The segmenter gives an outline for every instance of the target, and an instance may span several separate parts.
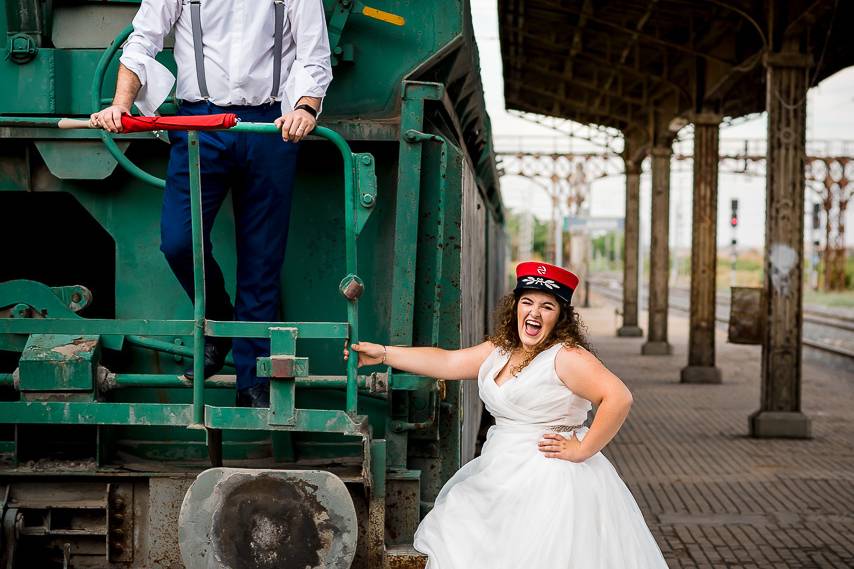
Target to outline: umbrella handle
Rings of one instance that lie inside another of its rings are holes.
[[[71,119],[67,118],[63,118],[58,121],[57,127],[61,129],[89,129],[98,128],[93,126],[89,120]]]

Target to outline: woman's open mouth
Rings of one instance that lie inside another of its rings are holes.
[[[524,330],[526,335],[530,337],[535,337],[539,334],[543,324],[530,319],[526,319],[524,323]]]

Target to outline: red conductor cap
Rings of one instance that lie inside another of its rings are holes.
[[[516,269],[517,284],[513,292],[517,294],[524,290],[539,290],[553,294],[560,299],[566,302],[570,302],[573,293],[579,282],[579,277],[565,269],[551,264],[540,262],[523,262],[518,265]]]

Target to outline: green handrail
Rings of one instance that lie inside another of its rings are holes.
[[[130,24],[123,29],[119,33],[104,52],[97,64],[93,80],[90,96],[90,105],[93,113],[101,111],[101,92],[107,69],[113,58],[121,46],[133,30],[134,25]],[[111,156],[129,173],[142,181],[160,188],[165,188],[165,181],[143,170],[129,159],[119,148],[109,133],[104,130],[99,130],[100,137]]]
[[[194,282],[193,371],[193,424],[189,427],[204,429],[204,359],[205,342],[204,335],[206,292],[204,270],[204,254],[201,187],[199,139],[197,131],[188,131],[189,181],[191,204],[191,229]]]
[[[345,253],[347,273],[356,276],[356,242],[355,238],[356,220],[356,204],[354,182],[355,175],[352,152],[344,138],[328,128],[317,126],[313,133],[330,141],[338,148],[344,161],[345,199]],[[101,92],[107,69],[121,46],[133,30],[133,26],[129,25],[121,30],[102,55],[96,67],[91,94],[91,107],[95,113],[101,109]],[[132,175],[141,180],[161,188],[165,187],[165,181],[144,171],[125,156],[107,131],[101,130],[100,135],[108,151],[119,164]],[[354,381],[348,381],[346,396],[347,413],[356,415],[358,393],[355,379],[357,375],[357,361],[351,357],[348,361],[347,374]],[[275,134],[280,133],[274,124],[250,123],[239,123],[230,131]],[[357,341],[358,335],[357,301],[348,299],[348,322],[353,342]],[[194,388],[194,419],[198,421],[200,414],[200,406],[203,406],[203,382],[198,382],[200,393]],[[200,372],[195,367],[203,357],[203,334],[201,343],[194,341],[194,373]],[[201,334],[204,323],[204,314],[194,314],[195,321],[194,336]],[[194,269],[197,273],[201,265],[203,271],[203,258],[194,261]],[[205,294],[197,289],[195,293],[197,307],[199,298]],[[192,214],[199,217],[199,230],[201,230],[200,209]],[[203,276],[200,288],[204,288]],[[194,242],[194,256],[197,251]],[[190,161],[195,160],[191,154]]]
[[[196,323],[194,330],[194,374],[201,378],[204,346],[203,328],[204,324],[204,269],[202,245],[201,181],[198,172],[199,161],[197,139],[198,133],[190,130],[188,138],[189,149],[191,206],[195,283],[195,307],[202,307],[201,313],[194,314]],[[324,127],[316,127],[315,133],[331,141],[340,151],[344,162],[345,200],[345,264],[348,275],[357,275],[356,210],[355,185],[354,181],[355,167],[352,153],[346,140],[336,132]],[[357,413],[358,399],[358,387],[356,381],[358,366],[357,358],[349,358],[347,368],[346,411],[353,416]],[[241,122],[228,130],[236,132],[255,133],[279,135],[281,131],[272,123],[261,123]],[[350,339],[353,343],[358,341],[358,308],[356,299],[347,299]],[[197,382],[197,388],[194,384],[194,417],[203,412],[204,388],[203,382]]]
[[[200,161],[197,131],[189,130],[188,135],[194,277],[194,301],[193,338],[194,378],[204,378],[204,356],[205,294],[202,228]],[[357,209],[354,156],[346,140],[339,133],[318,125],[312,133],[332,142],[341,154],[343,161],[345,200],[345,262],[348,276],[358,280],[357,271],[356,215]],[[134,29],[131,24],[121,31],[102,55],[97,65],[92,85],[91,107],[95,113],[101,109],[101,99],[100,94],[108,67],[120,47]],[[100,135],[108,151],[118,163],[133,176],[145,182],[161,188],[165,187],[165,181],[144,171],[124,155],[108,132],[101,130]],[[348,358],[346,389],[346,412],[352,416],[358,413],[358,358]],[[196,428],[204,428],[204,380],[193,381],[193,422],[190,426]],[[4,117],[0,120],[0,126],[33,126],[56,127],[59,120],[54,118]],[[240,122],[229,131],[280,135],[280,130],[272,123]],[[348,319],[350,342],[358,342],[358,313],[357,298],[347,298]]]

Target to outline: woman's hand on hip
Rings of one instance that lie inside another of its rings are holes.
[[[363,341],[351,345],[351,348],[358,353],[358,367],[369,365],[382,364],[385,357],[386,351],[385,346],[378,344]],[[350,353],[346,346],[345,341],[344,356],[344,360],[347,361]]]
[[[571,461],[569,462],[580,463],[591,457],[581,450],[581,443],[573,431],[571,439],[557,433],[547,433],[543,435],[543,439],[538,442],[539,451],[543,452],[546,458],[556,458]]]

